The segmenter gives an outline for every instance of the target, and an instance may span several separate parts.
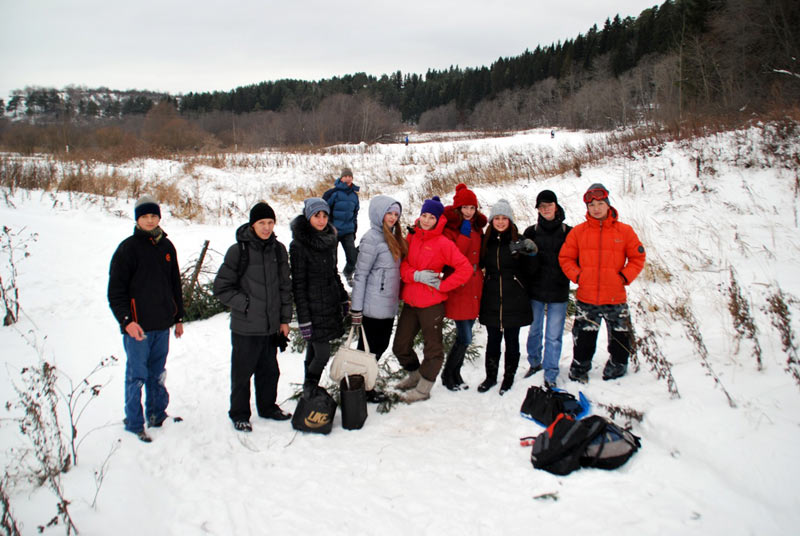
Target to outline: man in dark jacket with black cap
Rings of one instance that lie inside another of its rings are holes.
[[[265,202],[259,202],[251,208],[249,222],[242,225],[236,231],[237,243],[230,247],[214,281],[214,294],[222,303],[231,308],[232,351],[230,408],[229,415],[237,431],[251,432],[250,383],[255,374],[256,409],[260,417],[278,420],[288,420],[292,415],[284,412],[276,403],[278,381],[280,374],[277,358],[277,347],[285,343],[292,315],[291,287],[288,255],[285,246],[277,240],[273,231],[276,219],[273,209]]]
[[[569,294],[570,282],[561,269],[558,258],[559,252],[571,228],[564,223],[565,215],[564,209],[558,204],[556,194],[549,190],[543,190],[537,195],[536,206],[539,214],[537,223],[527,228],[524,233],[525,237],[534,241],[538,248],[538,267],[530,281],[528,287],[533,316],[527,340],[527,348],[529,367],[525,377],[529,377],[544,368],[544,385],[549,388],[556,387]]]
[[[159,427],[167,417],[166,410],[170,398],[165,385],[165,365],[169,347],[169,329],[174,325],[176,338],[182,337],[184,312],[180,274],[175,247],[160,226],[161,214],[159,205],[153,197],[145,195],[135,203],[136,224],[133,234],[119,245],[111,260],[107,295],[110,307],[120,326],[127,358],[125,377],[125,430],[136,434],[143,442],[150,442],[151,438],[144,430],[146,416],[148,426]],[[142,410],[141,393],[143,385],[146,392],[145,412]]]

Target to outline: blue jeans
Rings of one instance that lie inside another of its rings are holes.
[[[567,302],[552,302],[546,303],[535,300],[531,300],[533,316],[533,321],[530,326],[527,342],[528,361],[531,366],[543,365],[545,380],[555,382],[559,372],[559,362],[561,354],[563,333],[567,308]],[[547,317],[546,330],[542,330]],[[543,346],[543,334],[544,336],[544,357],[542,353]]]
[[[453,322],[455,323],[456,335],[455,344],[461,344],[467,346],[471,344],[473,335],[472,330],[476,319],[471,320],[457,320]]]
[[[169,395],[164,384],[166,374],[165,365],[169,347],[169,329],[146,332],[146,339],[138,341],[127,334],[123,335],[123,343],[127,356],[125,382],[125,410],[126,422],[125,429],[135,433],[143,431],[145,422],[144,415],[157,421],[163,420],[166,416],[166,411],[169,401]],[[145,410],[143,415],[141,400],[141,392],[144,385],[146,395]]]

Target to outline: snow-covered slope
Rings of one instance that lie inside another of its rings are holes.
[[[534,469],[518,439],[541,430],[518,414],[527,386],[542,383],[541,374],[523,380],[524,361],[513,389],[502,397],[494,390],[480,395],[474,388],[483,377],[483,361],[466,364],[463,374],[472,389],[452,394],[437,382],[430,400],[379,414],[372,405],[363,430],[345,431],[338,416],[330,436],[298,435],[288,423],[253,419],[253,434],[235,433],[227,417],[230,343],[227,314],[187,325],[183,339],[172,339],[168,362],[169,412],[185,419],[152,431],[154,443],[144,444],[122,429],[124,358],[120,334],[105,299],[109,259],[115,246],[132,231],[132,201],[99,201],[88,196],[18,191],[0,203],[0,223],[10,228],[18,244],[27,239],[28,258],[16,258],[23,318],[13,326],[0,328],[0,353],[6,368],[0,376],[0,401],[14,401],[21,368],[47,358],[76,382],[111,354],[121,361],[91,378],[104,386],[79,420],[78,465],[63,477],[65,494],[80,534],[383,534],[514,534],[547,533],[624,534],[792,534],[800,521],[798,443],[800,439],[800,387],[787,370],[787,357],[767,299],[782,291],[796,333],[799,289],[798,166],[761,149],[763,130],[758,128],[682,143],[670,143],[631,158],[616,158],[573,175],[474,188],[484,209],[500,198],[510,199],[520,228],[535,222],[534,197],[543,188],[555,190],[573,225],[585,217],[580,195],[593,182],[605,183],[622,220],[634,226],[648,251],[648,269],[629,287],[636,334],[652,341],[650,354],[665,357],[676,386],[671,391],[640,352],[640,367],[619,380],[604,383],[599,374],[607,355],[602,330],[589,384],[581,387],[599,414],[608,414],[603,405],[642,412],[642,421],[630,421],[644,448],[618,471],[581,470],[562,478]],[[437,154],[442,168],[511,154],[578,147],[589,134],[535,131],[504,138],[376,147],[348,146],[326,155],[252,155],[248,167],[191,167],[164,161],[139,161],[136,173],[149,180],[175,180],[209,206],[236,206],[233,218],[210,216],[201,224],[179,221],[165,207],[162,225],[176,245],[183,266],[198,254],[204,239],[211,240],[211,267],[218,265],[250,203],[265,196],[278,212],[277,237],[289,245],[288,223],[301,206],[290,194],[276,196],[270,184],[284,185],[290,192],[350,165],[363,186],[360,230],[367,230],[367,198],[380,192],[395,196],[407,206],[406,223],[419,211],[415,188],[431,174],[430,163]],[[28,535],[57,514],[55,495],[14,478],[7,484],[13,513]],[[0,429],[4,468],[13,476],[32,463],[10,409]],[[764,365],[759,371],[752,340],[738,337],[729,308],[732,274],[749,304]],[[279,402],[289,398],[302,378],[302,354],[280,354]],[[571,336],[565,333],[560,382],[575,394],[580,386],[565,379],[571,356]],[[798,152],[798,143],[789,141],[775,149],[778,155]],[[45,534],[61,534],[63,525],[46,529]],[[452,201],[453,191],[440,191],[443,201]],[[7,251],[0,258],[7,282]],[[477,343],[485,342],[485,331],[477,327]],[[97,493],[97,473],[104,477]]]

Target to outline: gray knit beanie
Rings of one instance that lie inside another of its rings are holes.
[[[157,202],[152,196],[144,195],[135,204],[134,212],[135,216],[135,220],[138,220],[141,216],[149,214],[156,214],[160,219],[161,215],[160,207]]]
[[[510,220],[514,221],[513,211],[509,203],[506,199],[499,199],[491,208],[489,219],[490,223],[494,217],[499,215],[503,215],[510,219]]]
[[[304,200],[304,206],[303,213],[306,219],[310,220],[313,215],[321,211],[330,214],[330,206],[321,198],[315,197]]]

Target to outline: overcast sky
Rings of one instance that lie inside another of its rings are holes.
[[[488,66],[499,57],[508,57],[584,33],[595,22],[601,29],[606,18],[616,15],[637,17],[643,9],[662,3],[651,0],[501,0],[492,2],[476,0],[409,0],[389,2],[378,0],[285,0],[278,2],[270,0],[136,0],[128,3],[111,0],[0,0],[0,98],[29,85],[61,88],[68,85],[166,91],[174,94],[192,91],[229,90],[237,86],[284,78],[312,80],[362,72],[378,76],[399,70],[405,73],[423,73],[429,68]]]

